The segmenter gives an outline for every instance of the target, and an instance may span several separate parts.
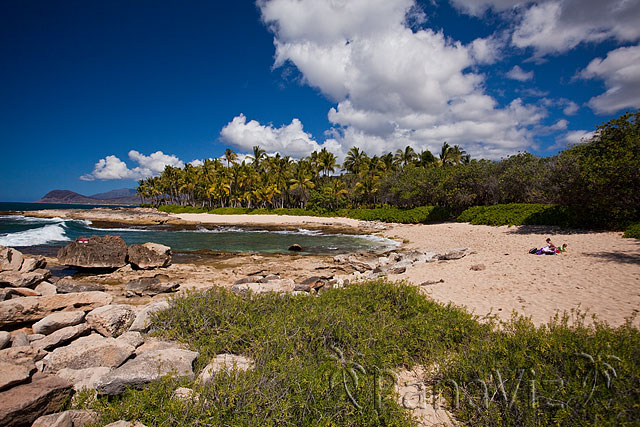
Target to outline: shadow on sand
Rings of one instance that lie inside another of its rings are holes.
[[[604,260],[618,263],[629,264],[633,264],[640,265],[640,254],[627,253],[619,252],[595,252],[593,253],[585,253],[584,255],[591,257],[598,258]]]
[[[556,226],[534,225],[523,225],[521,226],[516,226],[511,228],[506,232],[509,234],[514,234],[525,235],[532,234],[555,235],[564,235],[587,234],[594,234],[606,232],[608,230],[595,230],[577,229],[563,228]]]

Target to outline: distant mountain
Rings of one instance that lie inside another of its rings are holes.
[[[140,204],[140,198],[136,194],[135,190],[131,189],[120,189],[98,194],[90,196],[85,196],[69,190],[52,190],[36,202],[43,203],[78,204],[94,204],[121,205]]]

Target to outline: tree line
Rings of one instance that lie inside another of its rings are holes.
[[[621,227],[638,220],[640,212],[640,112],[625,114],[598,127],[591,140],[573,146],[553,156],[541,157],[528,153],[520,153],[498,160],[473,159],[458,145],[451,146],[445,142],[436,156],[427,149],[418,153],[410,146],[392,153],[371,156],[357,147],[352,147],[340,166],[334,154],[323,148],[298,161],[279,154],[270,157],[260,146],[255,146],[251,155],[240,163],[234,150],[227,149],[222,158],[205,160],[201,165],[188,164],[183,168],[167,166],[161,175],[139,181],[137,191],[142,199],[155,205],[170,204],[208,208],[227,207],[260,208],[304,208],[322,211],[331,211],[343,208],[370,208],[385,205],[407,208],[422,206],[445,206],[458,213],[471,206],[507,203],[532,203],[557,204],[582,210],[591,226]]]

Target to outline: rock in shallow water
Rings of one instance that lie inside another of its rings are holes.
[[[66,265],[80,268],[91,269],[114,269],[122,267],[127,264],[127,248],[126,244],[122,238],[118,236],[92,236],[87,243],[72,242],[60,249],[57,255],[60,263]]]

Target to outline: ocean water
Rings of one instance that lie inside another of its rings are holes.
[[[391,248],[397,245],[394,241],[375,236],[336,234],[327,234],[314,230],[299,229],[285,231],[247,230],[235,227],[220,227],[213,229],[199,228],[195,230],[167,230],[156,227],[114,228],[96,228],[90,221],[33,218],[17,215],[0,215],[0,245],[19,248],[63,246],[81,236],[103,235],[120,235],[128,245],[139,243],[154,242],[169,246],[175,251],[192,251],[203,250],[236,252],[287,253],[290,245],[296,243],[302,246],[306,254],[330,254],[347,253],[359,251]],[[30,208],[11,206],[7,203],[0,203],[0,212],[61,208],[66,205],[48,205],[36,204]],[[4,210],[3,205],[14,208]]]

